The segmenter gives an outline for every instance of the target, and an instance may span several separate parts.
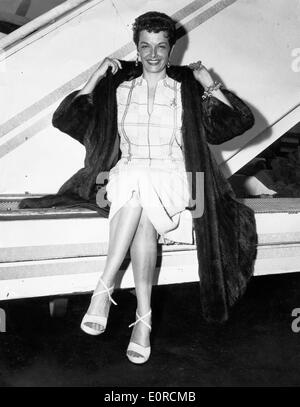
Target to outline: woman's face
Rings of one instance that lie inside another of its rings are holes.
[[[138,50],[144,70],[148,71],[150,73],[154,73],[163,71],[165,69],[169,59],[170,47],[166,31],[161,31],[157,33],[141,30],[139,37]]]

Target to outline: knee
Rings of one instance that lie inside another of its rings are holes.
[[[153,225],[149,219],[145,212],[145,210],[142,210],[142,212],[141,217],[139,222],[138,227],[139,232],[144,234],[145,237],[151,241],[155,240],[156,242],[157,236],[157,232]]]
[[[140,206],[140,202],[138,193],[136,192],[138,191],[133,190],[132,193],[131,198],[126,202],[126,206],[131,207],[135,207]]]

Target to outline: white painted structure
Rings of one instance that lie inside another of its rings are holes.
[[[243,135],[220,146],[210,146],[224,173],[229,176],[243,166],[300,120],[300,99],[299,0],[267,0],[166,0],[142,2],[138,0],[91,0],[56,16],[51,24],[51,11],[37,22],[33,20],[35,31],[29,29],[26,37],[18,30],[0,40],[0,104],[6,108],[0,110],[0,197],[8,199],[13,195],[55,193],[61,184],[83,165],[84,149],[80,144],[51,126],[51,117],[59,102],[74,89],[80,88],[105,56],[112,55],[122,59],[134,59],[136,54],[132,39],[131,24],[137,15],[150,10],[163,11],[174,17],[186,28],[188,35],[181,38],[172,62],[176,64],[187,64],[200,59],[230,89],[234,91],[252,107],[256,120],[255,126]],[[108,227],[106,219],[96,217],[88,211],[5,211],[0,212],[0,299],[62,294],[92,290],[104,264],[106,252]],[[299,271],[300,257],[300,204],[298,199],[290,201],[285,210],[281,203],[278,209],[268,206],[249,200],[249,206],[256,205],[256,214],[259,236],[259,249],[255,275]],[[157,282],[161,284],[198,280],[195,247],[163,247],[162,262]],[[119,282],[120,287],[132,287],[133,282],[130,264],[124,264],[126,272]],[[15,37],[13,43],[7,42],[13,33]],[[70,6],[71,0],[62,4]]]
[[[91,291],[95,286],[98,277],[105,264],[108,242],[108,224],[107,219],[96,217],[92,211],[84,210],[60,210],[51,209],[29,217],[23,214],[11,213],[6,216],[0,216],[1,235],[0,292],[0,299],[8,299]],[[300,259],[300,198],[292,200],[286,199],[287,203],[282,205],[282,199],[264,199],[251,199],[244,201],[255,209],[259,240],[258,253],[255,266],[255,275],[273,274],[299,271]],[[178,245],[174,246],[163,246],[157,262],[156,284],[179,283],[189,281],[198,281],[198,265],[195,245]],[[134,283],[130,260],[126,258],[115,286],[124,288],[133,287]],[[15,220],[10,219],[15,215]]]

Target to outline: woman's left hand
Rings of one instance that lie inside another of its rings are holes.
[[[200,62],[202,61],[197,61],[199,62],[189,64],[189,68],[193,70],[193,74],[196,80],[200,82],[201,84],[205,89],[214,84],[214,81],[206,67]]]

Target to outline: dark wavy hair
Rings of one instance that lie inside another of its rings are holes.
[[[167,33],[169,42],[170,48],[175,44],[176,40],[176,33],[175,22],[172,18],[165,14],[160,12],[150,11],[136,18],[134,23],[132,27],[133,31],[133,40],[137,47],[138,46],[140,31],[145,30],[151,32],[157,33],[161,31],[165,31]]]

